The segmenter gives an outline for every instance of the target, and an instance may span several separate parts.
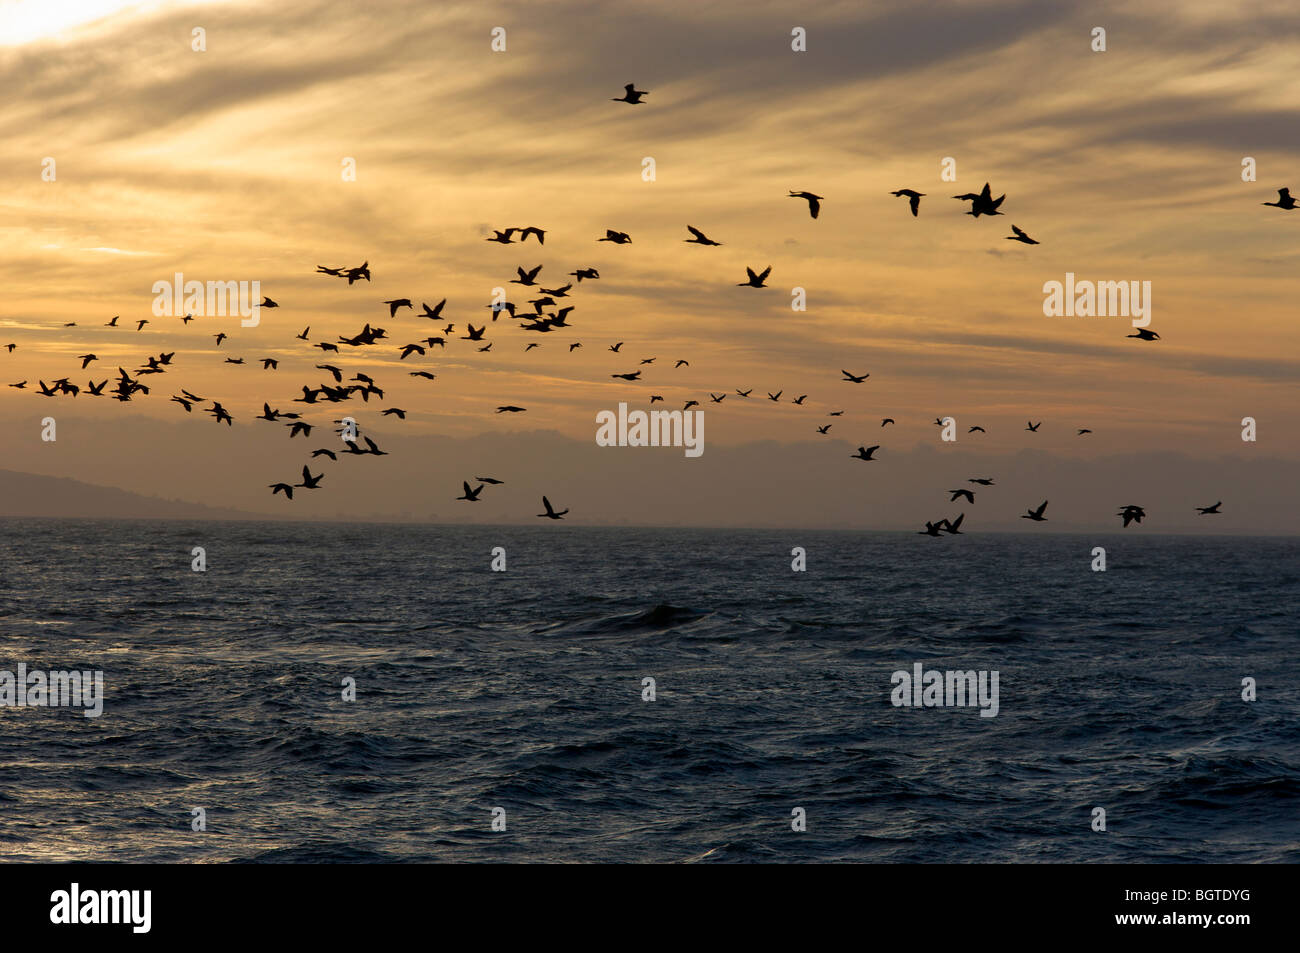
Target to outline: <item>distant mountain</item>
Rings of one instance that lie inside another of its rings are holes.
[[[263,519],[258,515],[234,509],[215,507],[179,500],[169,500],[86,483],[72,479],[4,470],[0,470],[0,516],[13,517],[197,519]]]

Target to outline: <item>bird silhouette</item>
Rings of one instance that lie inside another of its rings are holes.
[[[1219,501],[1211,506],[1205,507],[1197,507],[1195,508],[1200,515],[1219,515],[1222,501]]]
[[[1146,341],[1152,341],[1160,339],[1160,335],[1152,330],[1145,328],[1136,328],[1136,334],[1125,335],[1128,338],[1137,338]]]
[[[805,191],[789,191],[789,197],[804,199],[808,202],[809,210],[811,218],[817,219],[820,211],[820,202],[824,200],[824,197]]]
[[[746,282],[738,283],[738,286],[745,286],[757,288],[761,288],[765,287],[764,282],[772,270],[770,265],[760,274],[756,274],[752,268],[746,267],[748,278]]]
[[[1286,210],[1293,210],[1298,206],[1295,198],[1291,196],[1289,188],[1280,188],[1278,191],[1278,201],[1261,203],[1267,206],[1277,207]]]
[[[295,486],[310,489],[318,488],[320,481],[323,477],[324,473],[314,476],[311,475],[308,467],[305,464],[302,471],[303,482]]]
[[[911,213],[916,218],[919,213],[919,203],[920,199],[926,193],[919,193],[913,190],[904,188],[893,192],[891,194],[898,197],[908,197]]]
[[[610,229],[606,229],[605,237],[599,239],[596,241],[607,241],[618,244],[624,244],[632,242],[630,236],[626,233]]]
[[[644,96],[648,95],[648,91],[634,89],[634,84],[630,83],[625,85],[625,96],[621,97],[613,98],[612,101],[624,102],[631,104],[642,104]]]
[[[843,381],[845,382],[862,383],[871,375],[868,373],[860,376],[856,376],[842,369]]]
[[[472,490],[467,482],[463,483],[464,492],[462,496],[455,498],[458,500],[477,502],[479,501],[479,495],[485,487],[481,484]]]
[[[1035,510],[1028,510],[1026,515],[1020,517],[1036,521],[1047,521],[1043,514],[1048,504],[1048,500],[1044,500],[1042,504]]]
[[[868,461],[874,460],[874,452],[880,448],[879,444],[868,447],[864,447],[860,446],[855,454],[849,455],[853,458]]]
[[[558,512],[554,510],[547,497],[542,498],[545,511],[543,514],[537,514],[538,517],[556,520],[560,519],[569,512],[568,508]]]
[[[972,505],[975,501],[974,492],[967,489],[951,489],[948,491],[951,495],[950,502],[954,502],[963,495]]]
[[[1027,235],[1023,230],[1012,224],[1011,229],[1015,234],[1012,236],[1007,236],[1005,240],[1014,240],[1026,244],[1035,245],[1040,243]]]
[[[691,232],[694,237],[689,239],[683,240],[687,243],[694,243],[709,246],[720,246],[722,243],[710,239],[701,231],[690,225],[686,225],[687,229]]]
[[[1032,432],[1038,432],[1039,427],[1041,427],[1042,420],[1036,424],[1031,421],[1027,421],[1027,425],[1026,430]]]

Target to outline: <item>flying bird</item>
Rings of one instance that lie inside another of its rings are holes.
[[[914,217],[918,217],[919,203],[920,199],[926,193],[919,193],[913,190],[904,188],[893,192],[891,194],[898,197],[908,196],[911,213]]]
[[[643,101],[642,97],[648,95],[648,91],[634,89],[634,84],[630,83],[625,85],[625,96],[611,99],[617,101],[632,104],[641,104]]]
[[[472,490],[467,482],[463,482],[464,492],[462,496],[455,498],[459,500],[474,502],[479,501],[479,495],[485,486],[481,484]]]
[[[1206,507],[1197,507],[1195,508],[1200,515],[1220,515],[1220,508],[1222,504],[1222,500],[1210,506]]]
[[[844,375],[843,380],[845,382],[862,383],[871,375],[869,373],[858,376],[851,374],[847,371],[842,369],[841,373]]]
[[[569,512],[568,508],[558,512],[554,510],[547,497],[543,496],[543,502],[545,513],[536,515],[540,518],[547,518],[556,520],[560,519]]]
[[[806,191],[789,191],[789,197],[805,199],[808,203],[810,215],[813,219],[817,219],[820,211],[820,202],[825,198]]]
[[[1028,510],[1026,515],[1020,517],[1036,521],[1047,521],[1043,514],[1048,504],[1048,500],[1044,500],[1042,504],[1035,510]]]
[[[859,447],[857,453],[849,455],[853,458],[868,461],[874,460],[874,452],[880,448],[878,444],[870,447]]]
[[[1136,334],[1125,335],[1128,338],[1137,338],[1146,341],[1152,341],[1160,339],[1160,335],[1152,330],[1145,328],[1136,328]]]
[[[1267,206],[1277,207],[1286,210],[1293,210],[1298,206],[1295,198],[1291,196],[1289,188],[1280,188],[1278,191],[1278,201],[1261,203]]]
[[[1012,236],[1007,236],[1005,240],[1013,240],[1032,245],[1041,244],[1030,237],[1022,230],[1012,223],[1011,228],[1015,234]]]
[[[738,283],[738,286],[745,286],[757,288],[761,288],[765,287],[764,282],[772,270],[770,265],[760,274],[756,274],[752,268],[746,267],[748,278],[746,282]]]
[[[709,246],[719,246],[723,244],[710,239],[700,230],[690,225],[686,225],[687,229],[691,232],[694,237],[689,239],[683,240],[687,243],[694,243]]]

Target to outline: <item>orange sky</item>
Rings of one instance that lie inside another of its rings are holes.
[[[293,337],[310,324],[313,342],[379,324],[389,340],[325,360],[373,376],[409,417],[391,439],[473,436],[539,430],[591,442],[594,412],[662,393],[668,406],[736,389],[783,393],[783,402],[731,400],[708,409],[707,441],[716,450],[760,440],[802,445],[841,408],[830,436],[910,451],[936,442],[936,415],[988,428],[982,450],[1044,449],[1065,457],[1159,451],[1205,456],[1241,453],[1240,418],[1260,420],[1259,453],[1294,462],[1298,454],[1296,290],[1300,213],[1262,207],[1282,185],[1300,189],[1293,11],[1284,3],[1093,5],[1085,12],[1045,3],[819,4],[816,14],[777,4],[365,4],[130,3],[0,4],[0,132],[5,197],[0,246],[5,292],[0,303],[1,380],[101,379],[165,350],[177,355],[154,395],[129,402],[48,399],[0,386],[0,418],[21,423],[54,412],[117,427],[125,417],[177,420],[179,387],[223,401],[243,428],[265,400],[285,410],[304,384],[320,384],[321,354]],[[517,267],[541,265],[547,287],[581,266],[602,274],[572,291],[571,329],[529,335],[504,318],[489,327],[490,354],[460,340],[401,362],[397,346],[438,332],[407,310],[390,319],[383,299],[448,300],[444,322],[482,324],[494,286],[522,305],[529,291],[507,283]],[[1044,318],[1042,284],[1070,273],[1081,279],[1151,281],[1156,343],[1133,341],[1127,317]],[[231,318],[152,318],[152,284],[179,271],[195,280],[254,280],[281,305],[252,329]],[[988,182],[1006,198],[1000,217],[972,219],[952,196]],[[164,487],[41,465],[33,456],[11,466],[167,495]],[[486,244],[490,229],[533,224],[548,229],[545,246]],[[365,261],[375,280],[350,287],[313,270]],[[746,268],[772,265],[768,289],[737,288]],[[916,220],[890,191],[906,186],[927,193]],[[641,106],[610,102],[628,81],[650,92]],[[724,244],[716,249],[684,244],[688,222]],[[816,222],[789,189],[827,197]],[[285,443],[278,469],[296,472],[305,447]],[[211,441],[211,420],[195,418],[182,440]],[[611,381],[654,356],[641,384]],[[626,247],[595,242],[609,227],[632,234]],[[319,421],[368,409],[354,402],[315,413]],[[872,376],[862,387],[840,382],[840,367]],[[1042,244],[1005,242],[1013,222]],[[807,52],[789,49],[794,26],[807,29]],[[1242,182],[1242,157],[1257,160],[1258,182]],[[791,311],[792,288],[806,288],[808,311]],[[1107,28],[1107,52],[1091,50],[1093,27]],[[492,52],[490,31],[505,27],[507,51]],[[955,159],[956,182],[940,181],[943,157]],[[356,159],[356,182],[340,177],[344,157]],[[1040,436],[1024,433],[1025,418],[1049,422]],[[206,51],[191,50],[193,28],[206,30]],[[100,358],[85,374],[75,356],[90,351]],[[493,413],[506,402],[529,408],[515,417]],[[1073,435],[1077,426],[1095,430],[1085,450]],[[56,161],[56,181],[40,176],[47,156]],[[655,182],[642,179],[644,158],[655,160]],[[878,419],[900,421],[882,438]]]

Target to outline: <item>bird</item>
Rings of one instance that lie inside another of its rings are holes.
[[[496,407],[496,413],[517,413],[526,411],[526,408],[512,405],[504,405]]]
[[[5,345],[7,352],[12,353],[16,349],[17,345],[14,343],[10,343]]]
[[[742,397],[748,398],[752,393],[752,387],[746,391],[736,390],[736,394]]]
[[[964,518],[964,512],[955,519],[951,521],[946,519],[942,520],[939,525],[941,529],[951,534],[962,534],[959,528]]]
[[[978,485],[987,486],[995,485],[994,479],[989,478],[972,478],[967,481]]]
[[[569,350],[571,353],[574,349],[582,347],[581,342],[574,342],[569,345]]]
[[[508,228],[503,231],[494,229],[494,236],[486,239],[485,241],[502,243],[503,244],[513,243],[511,236],[517,230],[513,228]]]
[[[1041,425],[1042,421],[1036,424],[1031,421],[1027,421],[1027,425],[1026,430],[1032,432],[1038,432],[1038,430]]]
[[[870,375],[869,373],[858,376],[851,374],[847,371],[842,369],[841,372],[844,376],[842,381],[846,382],[861,383],[865,381]]]
[[[481,483],[495,485],[500,485],[504,484],[504,481],[498,479],[476,476],[475,480]]]
[[[1122,518],[1124,528],[1128,527],[1130,523],[1135,521],[1140,524],[1146,515],[1143,507],[1135,505],[1126,505],[1118,511],[1118,515]]]
[[[836,417],[843,416],[844,412],[843,409],[839,411],[829,412],[828,416]]]
[[[214,406],[205,410],[205,412],[213,415],[216,422],[220,423],[224,420],[228,426],[232,426],[232,417],[219,402],[214,402]]]
[[[482,341],[486,326],[475,329],[472,324],[467,323],[467,334],[460,339],[465,340]]]
[[[27,380],[24,380],[17,383],[12,383],[8,385],[13,388],[20,389],[24,389],[27,383]]]
[[[372,455],[388,455],[388,451],[382,451],[371,438],[367,436],[363,436],[363,439],[369,448],[368,453]]]
[[[614,353],[618,353],[624,342],[620,341],[613,345],[608,347],[608,350]]]
[[[84,370],[90,362],[97,360],[97,356],[93,354],[87,354],[78,356],[82,361],[82,369]]]
[[[275,484],[269,485],[273,492],[273,496],[277,493],[283,492],[290,501],[293,497],[293,486],[285,483],[277,483]]]
[[[1005,198],[1005,194],[996,199],[992,199],[989,183],[986,182],[980,194],[968,193],[954,197],[955,199],[972,201],[972,208],[966,213],[978,218],[981,214],[988,215],[1000,215],[998,208]]]
[[[799,397],[792,400],[792,403],[796,405],[802,405],[807,396],[806,394],[804,395],[800,395]]]
[[[683,240],[687,243],[694,243],[709,246],[719,246],[723,244],[710,239],[700,230],[690,225],[686,225],[687,229],[691,232],[694,237],[689,239]]]
[[[396,415],[400,419],[406,419],[406,411],[400,408],[391,407],[382,411],[382,415],[386,416],[389,415]]]
[[[468,482],[463,482],[464,494],[455,499],[473,502],[479,501],[479,495],[484,488],[484,484],[480,484],[477,488],[471,489]]]
[[[624,244],[632,242],[630,236],[626,233],[610,229],[606,229],[605,237],[596,240],[599,241],[607,241],[618,244]]]
[[[904,188],[893,192],[891,194],[898,197],[908,196],[911,213],[914,217],[918,216],[919,203],[920,199],[926,193],[919,193],[913,190]]]
[[[612,374],[611,378],[627,380],[628,381],[638,381],[642,372],[638,370],[638,371],[622,374]]]
[[[436,375],[426,371],[417,371],[415,372],[410,372],[410,376],[417,377],[422,377],[431,380],[435,379]]]
[[[532,286],[536,285],[536,277],[542,268],[542,265],[538,265],[530,271],[526,271],[521,265],[517,267],[518,278],[510,280],[510,283],[517,283],[526,286]]]
[[[874,452],[880,448],[878,444],[870,447],[864,447],[860,446],[855,454],[849,455],[853,458],[868,461],[874,460]]]
[[[582,268],[568,274],[575,277],[579,284],[585,279],[599,279],[599,274],[597,269],[593,268]]]
[[[443,298],[434,309],[430,309],[427,303],[422,302],[423,313],[422,316],[432,320],[436,320],[440,319],[441,313],[446,304],[447,299]]]
[[[262,301],[259,303],[259,307],[274,308],[279,307],[278,303],[268,297],[264,296]]]
[[[543,514],[536,514],[540,518],[547,518],[555,520],[560,519],[569,512],[568,508],[558,512],[554,510],[547,497],[544,495],[542,499],[545,511]]]
[[[538,244],[544,244],[546,231],[537,227],[529,226],[517,230],[520,232],[520,243],[524,242],[530,234],[537,238]]]
[[[808,202],[811,219],[817,219],[820,211],[820,202],[824,200],[824,197],[805,191],[789,191],[789,197],[804,199]]]
[[[145,324],[149,323],[148,319],[141,319],[137,321],[137,331],[141,331]]]
[[[1023,230],[1012,224],[1011,229],[1015,234],[1012,236],[1007,236],[1005,240],[1014,240],[1026,244],[1035,245],[1041,243],[1029,237]]]
[[[223,332],[221,332],[213,335],[216,340],[217,346],[220,346],[223,340],[229,336]]]
[[[525,348],[525,352],[526,352],[532,349],[540,346],[540,344],[536,342],[528,343]]]
[[[683,366],[689,366],[689,362],[685,360],[679,359],[674,366],[674,370]]]
[[[1220,508],[1222,504],[1222,500],[1210,506],[1206,507],[1197,507],[1195,508],[1200,515],[1220,515]]]
[[[332,460],[337,460],[337,456],[335,452],[325,448],[315,450],[311,453],[311,457],[314,458],[320,456],[327,456]]]
[[[1087,428],[1078,429],[1077,435],[1091,434],[1093,431]]]
[[[389,306],[390,310],[390,317],[394,317],[397,309],[402,306],[413,309],[412,301],[408,298],[399,298],[397,299],[387,300],[383,302]]]
[[[307,326],[299,335],[296,335],[297,338],[305,341],[309,339],[307,336],[311,326]]]
[[[308,467],[304,465],[302,473],[304,483],[295,485],[302,488],[314,489],[319,487],[320,480],[324,477],[324,473],[314,476],[311,475]]]
[[[633,104],[642,104],[644,95],[648,95],[648,91],[640,90],[635,89],[634,84],[630,83],[625,85],[625,96],[614,98],[611,100]]]
[[[105,326],[112,327],[116,327],[120,316],[115,315]]]
[[[1042,504],[1035,510],[1028,510],[1026,515],[1022,515],[1021,518],[1029,519],[1035,521],[1047,521],[1043,514],[1048,504],[1048,500],[1044,500]]]
[[[313,429],[313,425],[308,424],[300,420],[298,420],[286,425],[291,428],[290,439],[294,438],[298,433],[303,433],[306,437],[310,437],[311,430]]]
[[[776,392],[776,394],[768,393],[768,398],[774,402],[779,402],[780,397],[784,390]]]
[[[952,489],[947,492],[952,494],[950,502],[954,502],[960,497],[965,496],[972,505],[975,502],[974,497],[974,492],[967,489]]]
[[[968,433],[972,433],[977,432],[986,433],[986,430],[981,426],[976,425],[968,428]]]
[[[746,282],[736,283],[740,286],[745,286],[757,288],[761,288],[765,287],[764,282],[772,270],[770,265],[760,274],[756,274],[752,268],[746,267],[748,278]]]
[[[1160,339],[1160,335],[1152,330],[1145,328],[1136,328],[1136,334],[1125,335],[1128,338],[1137,338],[1146,341],[1152,341]]]
[[[1280,188],[1278,191],[1278,201],[1274,202],[1266,202],[1261,204],[1280,208],[1284,210],[1292,210],[1297,207],[1297,203],[1294,197],[1292,197],[1288,188]]]
[[[399,360],[404,360],[412,353],[418,353],[423,356],[426,353],[425,348],[417,344],[412,343],[404,346],[401,350],[401,354]]]
[[[278,359],[264,358],[262,360],[264,370],[269,369],[278,369]]]
[[[832,425],[831,423],[826,425],[817,427],[817,432],[824,435],[827,434]]]
[[[917,533],[920,535],[925,535],[935,537],[939,537],[944,521],[941,520],[939,523],[933,523],[929,521],[925,522],[926,529]]]

